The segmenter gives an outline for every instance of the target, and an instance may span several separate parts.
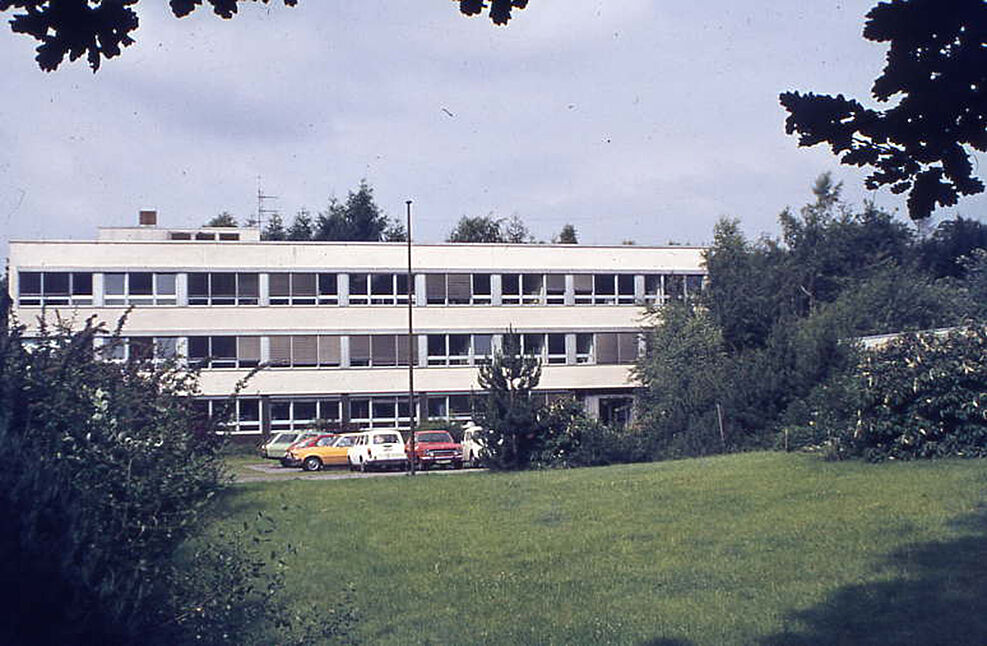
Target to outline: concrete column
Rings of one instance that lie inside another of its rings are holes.
[[[414,275],[414,288],[415,296],[414,305],[418,307],[427,306],[426,275],[419,273]]]
[[[645,275],[635,275],[634,280],[634,295],[636,303],[643,304],[645,300]]]
[[[349,335],[342,335],[340,338],[340,368],[350,368],[350,356]]]
[[[338,273],[337,276],[338,301],[340,306],[349,306],[349,274],[345,273]],[[348,352],[348,344],[347,346],[347,354]]]
[[[176,275],[176,300],[177,306],[183,307],[188,306],[188,274],[185,272],[181,272]]]
[[[427,335],[422,333],[416,333],[418,348],[418,362],[415,367],[427,367],[427,356],[428,350]]]
[[[93,294],[93,307],[104,307],[104,297],[105,287],[104,275],[101,271],[93,274],[92,284]],[[17,273],[12,271],[11,282],[11,293],[16,302],[17,295],[19,292],[16,280],[13,275]],[[179,274],[180,277],[185,274]]]
[[[577,346],[576,333],[566,333],[565,338],[566,364],[569,365],[576,365],[577,361],[576,357],[577,355]]]
[[[564,304],[567,306],[571,306],[575,304],[574,297],[574,278],[572,274],[567,274],[565,277],[565,291]]]
[[[258,305],[263,306],[269,306],[270,302],[270,291],[269,284],[270,286],[269,273],[265,272],[259,273],[258,288]]]
[[[491,299],[492,305],[497,306],[502,305],[502,279],[501,274],[491,274]]]

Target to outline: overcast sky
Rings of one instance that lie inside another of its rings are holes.
[[[242,220],[256,212],[258,180],[288,222],[299,209],[322,210],[330,196],[343,198],[366,177],[386,213],[403,218],[405,200],[414,199],[415,240],[441,241],[462,215],[520,216],[538,238],[549,240],[566,222],[576,226],[581,243],[614,244],[629,239],[645,244],[707,243],[718,217],[738,217],[749,234],[775,233],[778,211],[808,202],[813,178],[827,169],[846,185],[845,196],[903,212],[901,200],[886,191],[865,192],[859,171],[839,166],[826,148],[800,149],[784,130],[778,92],[794,89],[865,96],[883,66],[885,48],[862,39],[863,18],[875,0],[789,0],[678,2],[659,0],[533,0],[505,29],[481,18],[464,18],[449,0],[384,1],[301,0],[296,8],[247,4],[231,22],[202,9],[181,21],[168,14],[166,1],[142,1],[137,43],[93,75],[82,60],[45,75],[33,61],[33,39],[0,31],[4,91],[0,111],[0,245],[10,239],[92,238],[98,226],[134,225],[140,208],[156,208],[163,226],[196,226],[225,209]],[[939,217],[986,213],[980,197],[941,213]]]

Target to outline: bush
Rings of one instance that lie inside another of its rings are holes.
[[[865,353],[855,375],[854,389],[860,402],[855,423],[844,413],[838,448],[838,456],[859,456],[870,460],[926,458],[950,456],[987,456],[987,328],[978,325],[953,330],[946,334],[927,333],[903,335],[882,348]]]
[[[247,546],[264,544],[249,527],[238,535],[219,536],[206,531],[218,497],[229,480],[221,458],[222,443],[210,421],[195,418],[196,375],[173,364],[156,366],[142,361],[123,364],[99,360],[93,343],[106,332],[90,319],[79,332],[59,323],[54,329],[43,325],[28,346],[18,325],[0,330],[0,513],[5,520],[0,526],[0,583],[10,592],[0,612],[0,643],[47,644],[270,643],[270,611],[279,609],[277,568],[271,569]]]

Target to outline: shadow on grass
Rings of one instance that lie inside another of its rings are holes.
[[[954,540],[909,545],[889,555],[886,563],[901,569],[905,574],[895,580],[841,588],[819,605],[792,614],[789,619],[806,628],[800,632],[787,632],[771,636],[761,642],[765,646],[876,645],[887,646],[921,645],[987,645],[987,508],[982,507],[976,512],[955,522],[964,535]]]
[[[639,646],[692,646],[692,642],[685,640],[673,638],[656,638],[644,642]]]

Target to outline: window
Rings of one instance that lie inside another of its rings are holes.
[[[260,433],[260,401],[255,398],[239,398],[223,400],[198,400],[193,403],[201,424],[208,419],[214,419],[219,425],[219,432],[224,433],[249,435]]]
[[[269,304],[274,305],[312,305],[316,304],[319,281],[316,273],[270,273],[269,278]]]
[[[255,273],[243,273],[221,272],[208,273],[197,272],[188,274],[188,305],[256,305],[259,297],[259,275]]]
[[[447,395],[430,395],[427,399],[427,406],[428,418],[433,419],[439,419],[460,420],[471,419],[473,414],[473,396],[466,394],[451,394]]]
[[[595,363],[600,364],[627,364],[632,363],[636,360],[638,351],[638,333],[598,333],[595,340],[596,350]]]
[[[331,398],[318,400],[308,399],[292,399],[272,400],[270,404],[271,432],[291,430],[300,431],[312,428],[316,420],[337,421],[341,419],[341,403],[339,399]]]
[[[280,335],[269,337],[269,364],[273,367],[337,367],[341,365],[340,336],[320,335]]]
[[[259,364],[259,337],[215,336],[189,336],[188,341],[188,357],[190,365],[207,368],[221,368],[252,367]]]
[[[474,353],[475,337],[480,337],[479,341],[481,353],[480,357],[481,361],[489,361],[491,335],[447,334],[432,334],[427,337],[428,358],[426,363],[430,366],[441,366],[472,365],[477,361]]]
[[[408,282],[406,273],[377,273],[365,274],[349,274],[349,304],[354,305],[384,305],[407,304],[408,300]]]
[[[573,281],[574,303],[578,305],[591,304],[605,305],[630,304],[635,303],[635,276],[631,274],[619,274],[608,273],[604,274],[574,274]]]
[[[541,274],[503,274],[501,278],[502,286],[502,303],[506,305],[523,304],[540,304],[545,302],[545,277]],[[564,275],[560,275],[562,279],[562,297],[564,301]],[[557,279],[552,279],[553,288],[557,288],[558,284]]]
[[[489,363],[492,358],[492,343],[493,335],[489,334],[473,334],[473,356],[474,362],[476,365]]]
[[[338,286],[337,275],[333,273],[320,273],[318,276],[318,292],[317,299],[319,304],[338,304]]]
[[[560,305],[565,303],[566,282],[566,276],[563,274],[550,274],[545,276],[546,303],[551,304],[558,304]]]
[[[550,364],[566,364],[566,359],[565,334],[557,333],[550,333],[546,335],[547,337],[547,362]]]
[[[350,401],[350,422],[365,428],[408,428],[410,424],[408,401],[406,396],[353,397]]]
[[[593,343],[594,335],[590,333],[578,333],[576,336],[576,364],[587,364],[593,362]]]
[[[30,272],[22,271],[18,273],[19,285],[18,304],[22,306],[53,305],[92,305],[92,272]]]
[[[176,305],[176,273],[130,272],[112,272],[104,274],[104,304],[108,306],[129,305]]]

